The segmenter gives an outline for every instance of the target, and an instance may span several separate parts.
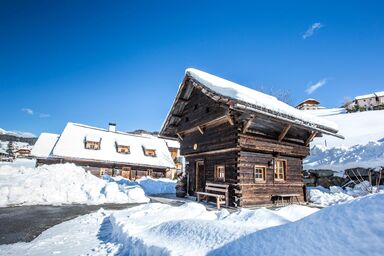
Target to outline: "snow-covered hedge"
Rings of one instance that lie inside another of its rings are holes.
[[[126,203],[140,203],[149,201],[141,187],[136,185],[122,185],[115,182],[109,182],[98,178],[84,170],[84,169],[73,164],[59,164],[55,165],[47,165],[35,168],[30,168],[6,166],[0,167],[0,207],[11,205],[59,204],[71,204],[75,203],[82,204]]]

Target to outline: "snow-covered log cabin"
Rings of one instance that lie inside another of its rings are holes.
[[[68,123],[61,135],[46,133],[42,133],[39,137],[32,151],[32,155],[37,159],[37,165],[47,164],[64,163],[70,162],[83,167],[92,173],[97,176],[108,174],[113,176],[120,175],[126,178],[135,179],[144,176],[173,178],[175,174],[179,153],[179,145],[178,141],[162,138],[148,134],[135,134],[116,131],[115,124],[110,124],[108,130],[75,123]]]
[[[281,195],[296,195],[300,202],[304,200],[302,172],[302,161],[309,153],[309,144],[314,137],[326,134],[339,137],[337,125],[333,123],[303,112],[280,101],[273,97],[207,73],[194,69],[187,69],[185,76],[180,86],[173,104],[164,122],[160,134],[180,139],[181,147],[181,153],[186,159],[186,171],[189,176],[188,190],[190,194],[205,190],[207,184],[222,184],[229,185],[229,205],[236,206],[242,206],[260,204],[270,204]]]

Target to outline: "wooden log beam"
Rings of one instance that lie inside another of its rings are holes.
[[[243,128],[243,131],[241,132],[246,133],[251,124],[254,119],[254,117],[251,117],[245,124]]]
[[[202,129],[206,129],[209,127],[213,127],[213,126],[221,124],[227,122],[226,116],[224,115],[215,119],[202,124],[197,125]],[[197,131],[199,129],[196,127],[192,127],[192,128],[177,132],[181,135],[183,135]]]
[[[227,116],[226,117],[230,125],[233,126],[234,124],[234,122],[229,113],[225,115]]]
[[[183,137],[179,134],[181,133],[176,133],[176,134],[179,138],[182,142],[183,141]]]
[[[278,139],[279,142],[281,142],[284,138],[288,132],[289,130],[292,126],[292,124],[288,124],[282,131],[279,136]]]
[[[197,126],[198,131],[202,134],[204,134],[204,132],[200,126]]]
[[[313,139],[318,133],[317,131],[313,131],[310,135],[305,142],[305,146],[308,146]]]

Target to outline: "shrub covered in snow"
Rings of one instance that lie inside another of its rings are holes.
[[[146,197],[142,188],[136,185],[123,185],[102,180],[87,172],[84,169],[73,164],[59,164],[55,165],[47,165],[35,168],[30,168],[6,166],[0,167],[0,206],[17,205],[52,204],[69,204],[73,203],[86,204],[121,203],[132,203],[147,202],[150,200]]]

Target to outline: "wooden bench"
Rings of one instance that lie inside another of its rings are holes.
[[[225,184],[220,184],[207,182],[205,188],[205,192],[196,192],[197,196],[197,201],[200,202],[202,197],[206,199],[206,201],[210,197],[216,198],[216,201],[217,209],[220,209],[220,205],[224,203],[227,208],[228,206],[228,200],[229,196],[228,195],[228,191],[229,185]],[[220,194],[216,192],[220,192],[222,194]]]
[[[300,194],[275,194],[271,196],[273,197],[271,198],[276,198],[277,203],[278,202],[280,198],[280,202],[281,202],[283,206],[284,204],[284,198],[287,199],[287,203],[289,204],[293,204],[294,202],[294,198],[296,199],[297,203],[300,203],[298,197],[300,197]]]

